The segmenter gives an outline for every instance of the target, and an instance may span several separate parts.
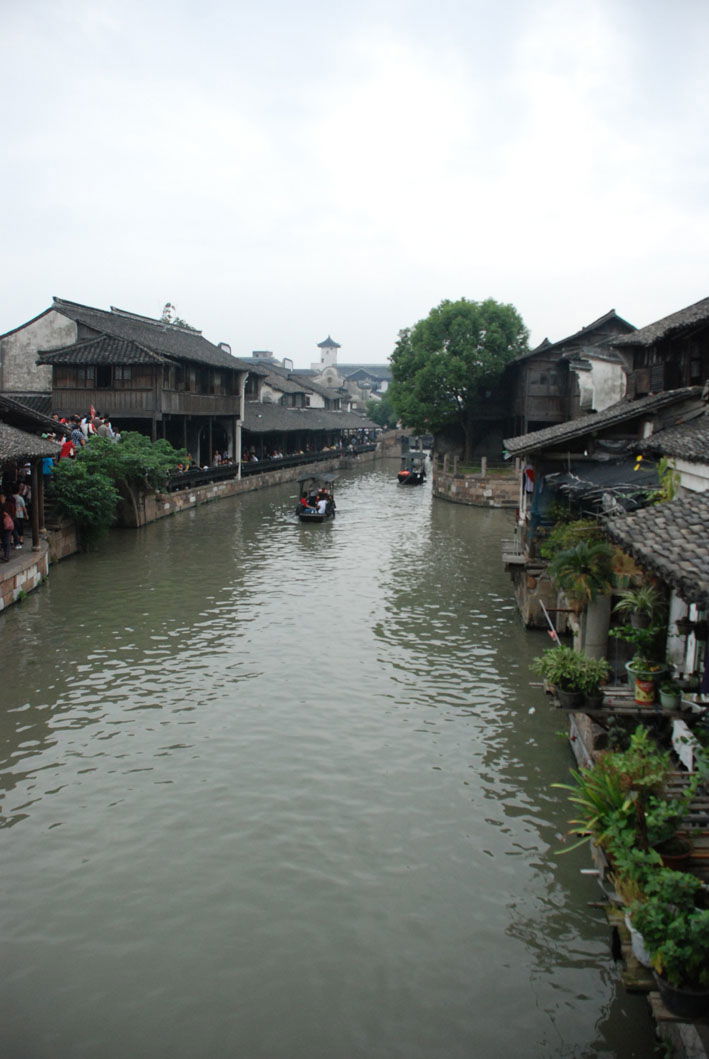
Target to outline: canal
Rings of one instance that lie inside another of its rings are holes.
[[[628,997],[618,983],[601,914],[587,904],[600,898],[583,851],[557,856],[569,806],[549,784],[564,777],[571,760],[561,718],[529,682],[528,662],[549,640],[521,628],[500,561],[499,537],[509,531],[510,513],[461,507],[432,499],[429,489],[396,486],[397,461],[383,461],[340,475],[335,522],[301,527],[293,517],[295,487],[277,487],[208,505],[138,531],[115,532],[101,551],[54,566],[48,583],[0,618],[2,662],[2,926],[4,967],[0,1025],[0,1054],[11,1059],[218,1059],[495,1059],[505,1057],[649,1056],[653,1036],[644,999]]]

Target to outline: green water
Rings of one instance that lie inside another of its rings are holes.
[[[499,1057],[649,1056],[653,1036],[644,999],[625,996],[612,963],[595,881],[579,874],[586,854],[556,855],[569,808],[550,787],[572,764],[560,719],[530,680],[527,661],[549,641],[521,628],[500,559],[499,537],[509,535],[510,515],[432,501],[429,489],[397,487],[395,460],[341,475],[335,522],[303,527],[292,516],[294,487],[274,488],[206,506],[136,532],[116,532],[102,551],[54,566],[48,584],[0,617],[2,664],[2,925],[4,961],[0,1053],[10,1059],[242,1057],[246,1059],[492,1059]]]

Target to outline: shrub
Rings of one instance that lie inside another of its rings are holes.
[[[113,483],[105,474],[93,471],[81,460],[64,459],[59,462],[53,475],[54,495],[60,511],[76,523],[83,549],[88,550],[107,534],[114,520],[119,494]]]

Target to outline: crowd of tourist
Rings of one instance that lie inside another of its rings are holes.
[[[69,433],[58,429],[54,434],[48,433],[42,434],[44,438],[57,441],[61,446],[57,459],[73,458],[78,450],[87,444],[91,437],[97,436],[116,441],[120,441],[120,435],[114,431],[109,416],[98,414],[93,408],[84,415],[75,414],[68,417],[61,417],[58,413],[54,413],[51,418],[59,424],[69,429]]]
[[[0,561],[9,562],[13,549],[20,550],[24,544],[24,528],[30,516],[32,498],[31,483],[31,469],[29,463],[17,471],[12,481],[10,472],[4,473],[0,493],[0,517],[2,521],[0,543]]]

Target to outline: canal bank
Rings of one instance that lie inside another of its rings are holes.
[[[215,473],[211,481],[208,468],[201,476],[205,480],[185,488],[174,488],[170,491],[140,490],[130,496],[122,495],[118,505],[116,523],[118,527],[136,529],[163,518],[215,501],[298,480],[306,475],[346,470],[355,466],[371,464],[379,457],[388,455],[397,443],[393,436],[385,437],[375,448],[361,447],[361,451],[333,456],[316,462],[264,469],[261,473],[251,473],[243,478],[233,474],[219,476],[220,468],[211,468]],[[53,564],[79,552],[79,539],[75,525],[52,509],[40,534],[39,545],[35,550],[13,551],[10,562],[0,564],[0,610],[23,599],[46,580]]]
[[[579,873],[586,855],[556,856],[567,813],[551,786],[568,766],[568,751],[541,690],[528,687],[528,663],[547,638],[521,628],[497,554],[504,512],[432,502],[429,487],[400,489],[395,459],[340,475],[337,519],[318,528],[295,522],[290,484],[226,500],[129,532],[115,532],[101,551],[81,558],[81,576],[96,603],[77,590],[77,564],[59,564],[45,589],[3,615],[4,703],[2,854],[6,899],[0,912],[8,970],[0,1006],[0,1045],[5,1054],[95,1057],[168,1054],[174,1059],[240,1054],[253,1059],[450,1059],[518,1054],[536,1056],[588,1054],[629,1059],[652,1054],[652,1035],[643,1002],[619,989],[603,923],[586,904],[596,899],[597,885]]]

